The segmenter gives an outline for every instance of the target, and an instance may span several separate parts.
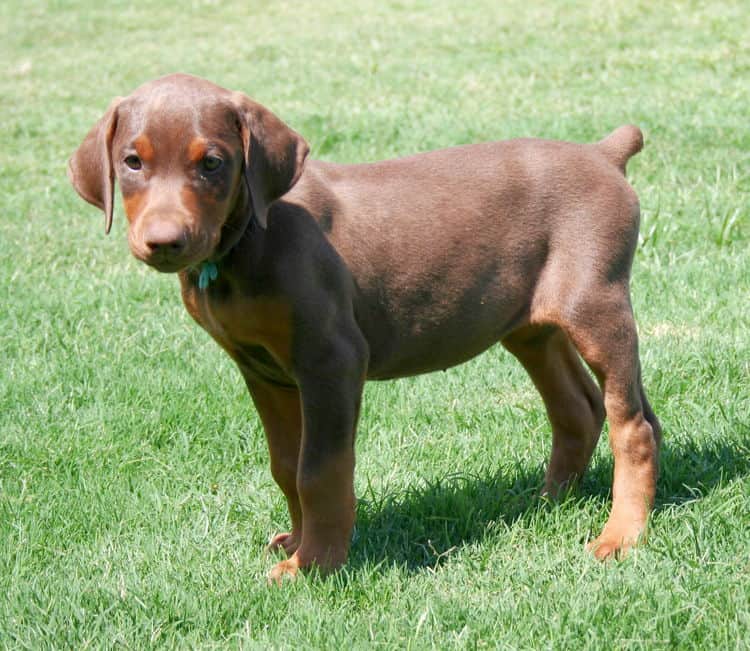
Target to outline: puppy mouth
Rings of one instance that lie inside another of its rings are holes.
[[[195,263],[190,262],[186,263],[182,261],[162,260],[153,260],[138,258],[160,273],[177,273],[191,267],[195,266]]]

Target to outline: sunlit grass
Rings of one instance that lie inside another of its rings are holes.
[[[152,3],[7,2],[0,9],[0,352],[0,645],[10,648],[165,647],[348,648],[745,648],[750,627],[750,325],[750,261],[747,193],[750,189],[748,13],[742,3],[476,2],[463,8],[451,2]],[[640,331],[645,385],[666,432],[659,491],[648,544],[622,563],[596,564],[582,549],[608,517],[612,465],[605,435],[581,489],[556,506],[536,498],[551,438],[541,402],[521,368],[499,348],[446,373],[367,386],[357,445],[358,534],[347,569],[330,578],[311,576],[278,590],[266,588],[264,574],[274,561],[261,551],[270,534],[288,526],[283,498],[271,479],[261,428],[235,367],[183,311],[175,278],[153,273],[128,255],[120,207],[112,236],[104,238],[102,216],[77,198],[65,178],[65,160],[114,96],[125,94],[144,80],[178,69],[254,95],[307,137],[316,157],[345,162],[372,160],[456,144],[520,136],[596,141],[621,123],[637,123],[646,133],[646,148],[628,167],[643,207],[642,238],[634,267],[633,298]]]

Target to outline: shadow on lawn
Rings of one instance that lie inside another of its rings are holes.
[[[455,475],[418,485],[399,494],[379,496],[370,493],[361,499],[358,510],[358,537],[353,547],[349,567],[375,562],[408,567],[412,570],[440,565],[451,550],[499,533],[502,528],[537,512],[554,508],[554,504],[537,496],[543,481],[542,468],[521,468],[511,474],[497,472],[474,476]],[[702,444],[664,444],[661,453],[661,471],[658,485],[656,513],[666,507],[691,502],[727,481],[750,473],[750,432],[744,432],[741,441],[724,442],[718,441]],[[576,495],[583,499],[598,499],[608,509],[611,496],[612,458],[608,458],[590,469]]]
[[[359,500],[357,530],[359,534],[352,549],[349,565],[354,566],[365,561],[376,562],[384,561],[414,569],[438,564],[449,549],[483,538],[492,528],[494,523],[509,524],[545,502],[537,497],[543,478],[542,468],[530,469],[519,468],[517,473],[505,474],[497,472],[483,476],[453,475],[413,486],[400,493],[378,496],[370,493]]]

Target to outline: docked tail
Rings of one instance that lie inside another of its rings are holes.
[[[637,126],[631,125],[625,125],[618,128],[605,138],[595,145],[604,155],[624,173],[625,173],[627,161],[642,149],[643,145],[643,135],[641,131]]]

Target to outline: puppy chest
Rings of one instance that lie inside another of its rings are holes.
[[[204,290],[196,289],[185,296],[186,307],[193,317],[231,354],[235,351],[248,347],[263,347],[284,367],[289,368],[291,361],[291,347],[293,331],[291,306],[281,299],[269,297],[249,297],[240,295],[236,292],[221,293],[208,288]]]

